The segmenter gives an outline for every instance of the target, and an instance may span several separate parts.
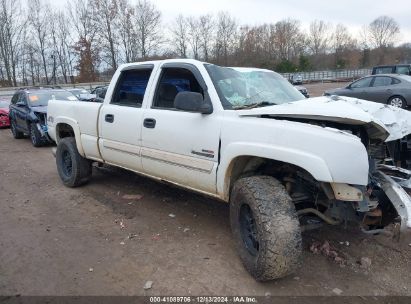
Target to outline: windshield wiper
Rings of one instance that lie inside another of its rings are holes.
[[[273,105],[278,105],[275,103],[266,101],[262,101],[262,102],[248,104],[235,107],[233,107],[234,110],[249,109],[260,107],[268,106]]]

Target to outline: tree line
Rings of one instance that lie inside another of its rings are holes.
[[[198,17],[179,15],[172,22],[164,23],[161,11],[150,0],[69,0],[64,8],[57,9],[45,0],[0,0],[0,84],[4,86],[47,84],[98,81],[101,75],[111,75],[120,64],[151,59],[176,58],[193,58],[217,64],[233,66],[251,66],[267,68],[282,72],[290,72],[326,69],[337,69],[367,67],[371,65],[411,60],[411,43],[395,46],[400,36],[400,27],[392,17],[381,16],[363,27],[361,31],[354,36],[344,24],[335,25],[319,20],[312,21],[308,29],[304,29],[299,21],[290,18],[256,26],[242,25],[226,11],[214,15],[206,14]]]

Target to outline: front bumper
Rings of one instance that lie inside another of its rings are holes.
[[[399,228],[399,237],[401,241],[409,242],[411,239],[411,198],[405,190],[391,177],[380,171],[376,171],[374,176],[378,182],[380,187],[384,192],[387,196],[396,210],[398,215],[400,219]]]
[[[37,124],[36,122],[36,126],[42,137],[44,137],[47,141],[52,142],[52,141],[49,135],[48,134],[48,126],[45,124],[41,124],[39,121]]]

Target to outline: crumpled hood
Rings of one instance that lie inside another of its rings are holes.
[[[405,110],[391,106],[359,99],[335,96],[324,96],[278,105],[238,111],[240,116],[256,116],[267,115],[271,117],[287,117],[299,119],[306,119],[335,122],[351,125],[365,125],[370,138],[374,138],[388,141],[397,140],[411,133],[411,113]]]
[[[47,106],[40,106],[36,107],[32,107],[33,112],[43,113],[47,113]]]

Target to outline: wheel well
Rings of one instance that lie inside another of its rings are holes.
[[[389,101],[394,98],[396,97],[400,97],[402,99],[407,102],[407,101],[404,96],[396,94],[397,95],[393,95],[388,98],[388,102]]]
[[[260,157],[252,156],[239,156],[231,161],[226,174],[225,183],[225,199],[228,201],[232,189],[235,182],[240,178],[258,175],[266,175],[276,177],[281,182],[284,177],[294,175],[297,173],[304,175],[308,179],[315,181],[314,177],[309,172],[302,168],[288,163]]]
[[[57,125],[56,130],[57,143],[60,139],[64,138],[69,137],[75,137],[75,134],[73,129],[70,125],[63,123],[61,123]]]

